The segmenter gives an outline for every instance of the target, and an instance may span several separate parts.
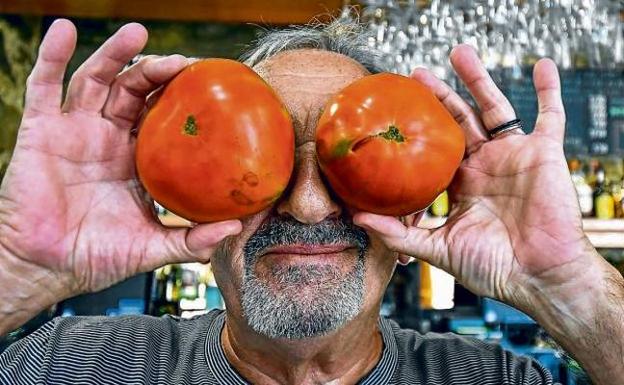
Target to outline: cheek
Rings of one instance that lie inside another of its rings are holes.
[[[388,249],[380,239],[369,234],[371,240],[369,250],[367,254],[366,261],[367,270],[366,271],[366,277],[367,291],[371,294],[376,296],[383,295],[393,273],[396,265],[398,253]]]
[[[212,258],[211,263],[215,279],[219,288],[226,299],[233,296],[237,292],[240,287],[242,281],[243,261],[241,242],[241,237],[226,239],[219,247]]]
[[[215,279],[227,303],[228,297],[235,298],[239,296],[238,293],[241,286],[244,269],[244,260],[243,249],[247,241],[254,233],[272,209],[270,208],[242,220],[243,230],[238,236],[226,238],[218,248],[211,260],[212,268],[214,273]]]

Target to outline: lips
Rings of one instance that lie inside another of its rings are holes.
[[[339,253],[354,247],[348,244],[322,245],[300,244],[298,245],[282,245],[270,247],[264,250],[263,255],[268,254],[278,254],[301,255],[307,255],[330,254]]]

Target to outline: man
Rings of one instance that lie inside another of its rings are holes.
[[[190,62],[181,56],[149,57],[122,73],[120,69],[143,48],[148,34],[138,23],[124,26],[75,72],[61,106],[63,73],[75,47],[76,31],[68,20],[57,20],[41,42],[38,60],[28,81],[26,107],[15,152],[0,192],[0,333],[6,333],[51,304],[80,293],[96,291],[135,274],[172,262],[211,261],[228,310],[185,321],[170,317],[69,318],[53,320],[0,355],[0,383],[5,384],[452,384],[550,384],[551,376],[536,363],[484,343],[450,335],[421,335],[378,317],[380,301],[397,261],[406,262],[411,255],[443,268],[476,293],[500,299],[529,313],[581,363],[597,384],[624,384],[624,278],[600,257],[583,234],[578,206],[563,155],[564,117],[557,71],[551,60],[541,60],[535,67],[534,78],[540,113],[533,134],[525,135],[518,129],[498,131],[516,118],[513,108],[496,87],[470,47],[458,46],[451,55],[451,63],[474,97],[480,111],[476,112],[446,85],[423,69],[411,76],[429,86],[464,129],[467,140],[466,157],[450,189],[455,204],[447,225],[437,230],[417,229],[418,215],[395,218],[354,211],[337,200],[320,175],[315,156],[314,131],[322,107],[330,95],[377,68],[359,27],[345,22],[270,33],[260,40],[247,61],[279,94],[293,117],[296,140],[296,164],[289,189],[273,207],[244,219],[198,225],[191,229],[166,229],[157,223],[133,169],[134,137],[131,133],[149,95]]]

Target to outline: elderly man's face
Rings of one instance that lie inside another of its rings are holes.
[[[352,82],[368,74],[360,64],[345,56],[324,51],[307,49],[284,52],[259,64],[255,69],[274,89],[286,105],[293,119],[296,142],[296,162],[289,188],[284,195],[273,207],[244,220],[242,234],[222,244],[212,262],[216,278],[223,293],[230,317],[235,317],[257,332],[272,338],[303,338],[317,336],[339,328],[358,316],[376,316],[381,299],[395,265],[396,255],[384,247],[378,239],[370,239],[362,229],[352,224],[350,210],[335,197],[321,176],[316,157],[314,140],[317,121],[328,98]]]

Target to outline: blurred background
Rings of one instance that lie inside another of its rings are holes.
[[[529,132],[536,118],[537,106],[531,79],[532,66],[541,57],[553,57],[561,70],[564,101],[568,117],[565,145],[571,176],[577,191],[586,233],[605,258],[624,272],[624,0],[476,0],[454,1],[430,0],[294,1],[280,0],[178,0],[174,2],[161,0],[0,0],[0,178],[10,159],[22,111],[25,82],[36,57],[37,48],[43,34],[56,17],[68,17],[78,26],[78,49],[70,64],[70,73],[124,22],[140,21],[149,29],[150,38],[144,54],[165,54],[180,53],[188,56],[237,58],[247,45],[264,29],[309,22],[314,16],[327,21],[330,17],[357,18],[370,30],[369,44],[383,51],[382,62],[398,73],[407,74],[416,67],[427,67],[445,80],[469,100],[469,96],[448,66],[448,54],[453,46],[464,42],[475,46],[498,85],[509,98]],[[532,355],[545,365],[563,385],[588,383],[573,360],[569,359],[529,317],[496,301],[476,296],[457,284],[452,277],[426,264],[414,263],[406,267],[399,266],[384,298],[382,314],[398,321],[401,325],[422,331],[453,332],[497,342],[518,353]],[[54,316],[78,315],[167,314],[190,317],[224,305],[209,264],[168,265],[151,273],[137,276],[102,292],[78,297],[60,303],[0,341],[0,351]],[[430,207],[421,227],[437,227],[444,223],[449,207],[448,198],[444,192]],[[188,223],[159,207],[160,219],[167,226],[184,226]]]

